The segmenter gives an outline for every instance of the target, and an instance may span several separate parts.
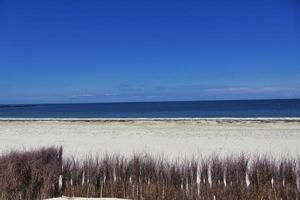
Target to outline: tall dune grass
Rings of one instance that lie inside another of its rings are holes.
[[[276,161],[267,157],[257,157],[250,160],[245,156],[222,158],[215,156],[205,159],[180,162],[169,162],[161,158],[155,158],[148,155],[136,155],[130,158],[118,156],[107,156],[96,159],[87,159],[83,161],[67,158],[62,159],[62,149],[52,148],[46,148],[38,150],[25,152],[12,152],[0,157],[0,198],[4,200],[27,200],[42,199],[61,196],[102,197],[114,197],[141,200],[168,200],[235,199],[300,199],[299,161],[293,160],[286,160]]]

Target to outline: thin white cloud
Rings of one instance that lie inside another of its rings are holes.
[[[89,94],[80,94],[76,95],[72,95],[71,98],[83,98],[90,97],[94,97],[97,95]]]
[[[290,95],[299,93],[300,91],[300,89],[298,88],[280,87],[224,87],[220,88],[210,88],[205,90],[205,92],[213,94],[220,94],[218,93],[227,94],[251,94],[270,93],[279,93],[290,94]]]
[[[108,97],[112,96],[116,96],[116,94],[109,93],[105,93],[102,95]]]

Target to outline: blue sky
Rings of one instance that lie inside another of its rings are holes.
[[[98,0],[53,0],[49,1],[31,0],[22,1],[8,0],[0,0],[0,103],[46,103],[140,101],[237,99],[283,98],[300,98],[300,0],[258,0],[246,1],[236,0],[186,1]]]

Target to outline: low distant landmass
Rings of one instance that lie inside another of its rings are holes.
[[[0,109],[3,108],[13,108],[28,107],[34,107],[35,105],[30,104],[32,105],[26,104],[22,104],[24,105],[0,105]]]

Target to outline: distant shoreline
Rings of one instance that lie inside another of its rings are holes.
[[[14,104],[8,104],[6,105],[0,105],[0,108],[18,108],[29,107],[33,107],[37,105],[32,104],[18,104],[20,105]]]
[[[61,122],[133,122],[137,121],[144,122],[142,121],[148,122],[146,121],[151,122],[151,121],[156,122],[206,122],[204,121],[211,122],[227,122],[231,123],[238,122],[259,122],[263,123],[274,122],[299,122],[300,124],[300,117],[278,117],[266,118],[262,117],[254,118],[243,118],[237,117],[239,118],[229,117],[214,117],[212,118],[0,118],[0,122],[27,122],[25,121],[32,122],[37,122],[41,121],[45,122],[49,121],[50,122],[56,122],[54,121]]]

